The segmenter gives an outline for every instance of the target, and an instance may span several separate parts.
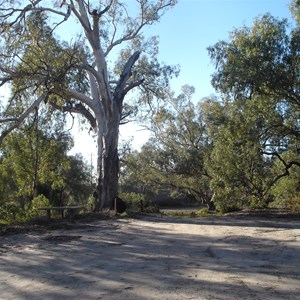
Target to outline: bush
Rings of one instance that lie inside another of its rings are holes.
[[[145,205],[145,195],[138,193],[130,192],[132,193],[122,193],[120,194],[120,198],[126,202],[128,208],[134,211],[140,211],[141,209],[141,202],[143,202],[144,207]]]
[[[240,211],[241,209],[241,208],[235,205],[222,205],[220,206],[219,206],[217,210],[222,214],[227,213]]]
[[[289,210],[293,212],[300,212],[300,193],[295,192],[290,194],[286,193],[285,195],[282,194],[278,196],[276,195],[275,201],[271,202],[268,207],[271,208],[281,209],[285,209]]]
[[[300,194],[296,194],[292,196],[291,196],[286,199],[285,204],[286,208],[292,211],[293,212],[300,212]]]
[[[86,203],[84,208],[85,212],[94,211],[95,207],[95,197],[92,195],[91,194],[88,198],[87,203]]]
[[[160,211],[159,207],[156,205],[149,205],[151,206],[147,206],[144,208],[144,212],[149,213],[159,213]]]
[[[11,223],[15,221],[20,221],[24,219],[25,217],[25,213],[22,209],[18,203],[14,202],[7,202],[9,203],[4,203],[0,208],[0,219],[3,220],[8,223]]]
[[[220,195],[216,194],[214,198],[214,202],[216,206],[216,210],[221,213],[225,213],[237,211],[241,209],[242,205],[241,201],[236,200],[239,199],[235,194],[231,195],[230,193],[226,194],[227,193],[220,193]]]
[[[40,216],[44,214],[43,211],[42,211],[38,209],[44,207],[48,207],[50,206],[50,202],[49,202],[48,198],[41,194],[36,197],[31,201],[30,210],[30,215],[33,216]]]
[[[207,208],[203,208],[198,211],[197,215],[201,216],[205,216],[205,215],[209,214],[209,209]]]

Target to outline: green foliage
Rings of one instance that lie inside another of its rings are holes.
[[[145,207],[144,212],[149,213],[160,213],[160,210],[158,206],[156,205],[149,205]]]
[[[85,204],[85,211],[94,211],[95,207],[94,208],[95,203],[95,199],[93,195],[89,195]]]
[[[197,213],[197,215],[202,216],[207,216],[209,213],[210,212],[208,208],[204,208],[200,209]]]
[[[214,202],[216,207],[216,210],[221,213],[225,213],[237,211],[241,209],[241,208],[246,206],[241,202],[240,198],[238,191],[233,191],[230,188],[230,192],[225,191],[223,194],[222,191],[218,190],[216,191],[216,195],[213,199]]]
[[[220,212],[228,212],[246,208],[264,208],[273,200],[272,206],[280,203],[285,207],[297,209],[298,201],[300,168],[299,143],[299,119],[300,115],[299,96],[299,56],[300,50],[299,27],[290,30],[287,20],[279,20],[268,14],[255,19],[252,28],[244,27],[231,32],[229,42],[221,41],[208,49],[216,68],[212,82],[217,91],[222,93],[221,99],[211,97],[204,100],[196,106],[192,103],[193,88],[185,85],[179,97],[169,96],[166,103],[158,108],[153,117],[153,122],[150,127],[155,136],[142,149],[139,153],[133,152],[125,158],[125,183],[133,182],[140,190],[146,186],[148,191],[154,187],[168,189],[175,196],[182,194],[193,197],[209,205],[213,203]],[[292,1],[298,10],[298,1]]]
[[[32,200],[29,207],[30,213],[33,216],[38,216],[45,215],[43,214],[45,213],[38,209],[41,208],[46,207],[50,207],[50,203],[48,198],[41,194],[42,195],[39,195]]]
[[[270,202],[270,207],[275,208],[282,208],[297,211],[299,207],[299,203],[298,203],[300,187],[299,183],[300,178],[300,174],[299,167],[293,166],[289,171],[289,176],[281,177],[272,188],[272,195],[274,195],[274,201]],[[281,163],[277,161],[273,166],[274,172],[280,172],[278,171],[285,172],[284,167]],[[296,155],[290,152],[288,152],[284,155],[287,160],[287,155],[291,159],[296,157]]]
[[[125,218],[129,217],[128,213],[126,211],[122,213],[121,212],[120,217]]]
[[[87,92],[86,76],[83,69],[76,67],[82,62],[84,51],[82,45],[82,41],[78,40],[73,46],[67,43],[60,42],[58,38],[54,36],[52,28],[50,27],[48,15],[43,11],[32,11],[28,16],[26,22],[20,26],[20,24],[8,27],[5,32],[6,37],[6,42],[1,49],[0,56],[8,68],[13,68],[15,73],[12,90],[20,101],[24,95],[39,95],[45,92],[49,93],[48,100],[58,106],[62,106],[64,99],[68,94],[67,88],[77,88],[83,91]],[[13,59],[17,52],[20,59]]]
[[[137,182],[151,186],[160,186],[170,189],[174,193],[184,193],[192,196],[205,203],[214,203],[219,211],[226,212],[249,207],[257,208],[266,207],[271,199],[282,197],[281,178],[291,174],[293,165],[299,174],[300,159],[298,151],[299,113],[298,95],[299,77],[290,75],[299,72],[299,28],[289,31],[286,20],[278,20],[268,14],[256,19],[251,28],[244,27],[231,33],[229,42],[222,41],[209,48],[211,57],[217,67],[212,82],[216,89],[224,94],[222,100],[214,98],[206,98],[196,108],[191,101],[193,88],[187,86],[183,87],[183,93],[176,97],[168,97],[168,103],[159,108],[153,118],[152,130],[156,136],[138,153],[132,153],[127,162],[129,178],[134,173]],[[293,194],[285,199],[293,199]],[[297,191],[295,186],[292,193]]]
[[[194,88],[189,86],[183,86],[181,94],[176,97],[169,95],[168,101],[163,105],[159,107],[153,117],[151,128],[155,135],[142,149],[140,153],[135,152],[131,153],[124,158],[125,166],[124,171],[126,172],[124,179],[128,186],[131,182],[140,189],[146,188],[147,191],[153,193],[159,198],[162,191],[168,191],[168,198],[175,198],[178,196],[196,199],[197,201],[209,204],[210,192],[208,185],[208,177],[204,165],[204,159],[209,149],[209,144],[202,119],[201,112],[192,102],[192,96],[194,92]]]
[[[28,119],[22,127],[6,137],[1,145],[0,152],[0,205],[3,211],[3,218],[7,220],[14,217],[17,219],[26,218],[38,214],[37,206],[77,204],[84,204],[91,192],[90,176],[88,168],[81,156],[68,156],[67,154],[73,144],[72,138],[64,129],[64,125],[57,113],[54,113],[47,110],[40,109],[33,117]],[[15,212],[10,206],[6,207],[6,203],[13,203],[19,209]]]
[[[15,202],[2,202],[2,203],[0,206],[0,220],[4,221],[7,223],[19,222],[22,221],[27,220],[27,215],[25,210],[21,208],[20,204]]]
[[[275,202],[282,202],[282,178],[291,174],[293,166],[297,166],[297,173],[299,173],[300,159],[298,152],[299,134],[299,104],[298,100],[299,77],[290,74],[297,74],[300,68],[299,61],[299,28],[290,30],[286,20],[279,20],[267,14],[256,19],[251,28],[244,27],[231,33],[229,42],[222,41],[209,48],[209,52],[216,67],[212,82],[215,88],[223,94],[226,100],[220,103],[208,102],[205,107],[207,115],[203,118],[208,122],[208,131],[213,141],[213,151],[207,163],[209,173],[212,178],[210,185],[215,194],[214,201],[219,210],[226,211],[247,206],[254,207],[265,207],[270,200],[275,198]]]
[[[10,191],[10,197],[32,198],[37,191],[39,185],[47,185],[54,189],[61,189],[64,185],[63,173],[69,168],[66,153],[70,149],[71,137],[61,132],[47,132],[43,130],[32,129],[28,131],[18,131],[8,136],[2,145],[2,152],[1,169],[4,177],[10,176],[14,180],[10,184],[11,188],[14,184],[14,189]]]
[[[191,217],[191,213],[194,217],[195,212],[191,212],[190,210],[175,210],[171,211],[168,211],[163,214],[165,214],[169,216],[178,217],[182,217],[187,218]]]
[[[207,208],[203,208],[198,211],[192,210],[170,210],[163,213],[169,216],[179,217],[188,218],[192,218],[203,217],[207,216],[211,214],[211,211]]]
[[[193,217],[205,214],[215,205],[219,212],[227,212],[249,207],[264,207],[272,200],[271,206],[299,211],[299,182],[300,178],[299,133],[300,108],[299,104],[300,32],[299,27],[291,28],[286,20],[279,20],[268,14],[255,19],[252,27],[243,27],[232,32],[228,41],[220,41],[208,49],[216,68],[211,81],[217,91],[223,93],[221,98],[207,98],[197,104],[192,100],[194,88],[187,85],[182,87],[182,93],[175,97],[168,89],[169,79],[178,73],[178,68],[167,66],[157,61],[158,41],[155,37],[147,39],[140,34],[128,40],[126,46],[121,49],[119,59],[106,77],[118,79],[124,70],[124,62],[130,60],[133,50],[147,49],[132,66],[130,81],[124,82],[124,95],[133,87],[139,86],[137,101],[126,105],[123,111],[124,115],[155,98],[164,99],[164,104],[158,101],[156,111],[151,110],[152,122],[149,126],[154,135],[139,153],[127,151],[122,157],[121,196],[131,207],[139,210],[142,201],[146,210],[156,211],[155,201],[158,197],[195,199],[209,207],[198,212],[177,212],[178,215]],[[5,140],[0,150],[0,215],[3,220],[26,218],[26,206],[31,213],[38,213],[37,208],[45,205],[78,204],[91,204],[89,171],[81,156],[66,156],[72,144],[70,136],[63,131],[63,119],[61,115],[52,116],[53,109],[43,113],[36,110],[35,114],[30,116],[23,127]],[[46,103],[57,109],[81,112],[91,120],[93,105],[85,110],[86,98],[84,103],[74,102],[70,88],[89,96],[89,86],[84,68],[94,75],[91,49],[81,46],[84,41],[78,40],[72,44],[62,43],[54,35],[46,12],[35,10],[24,15],[25,22],[16,22],[12,27],[3,22],[0,53],[4,81],[7,74],[14,77],[11,102],[5,111],[5,117],[18,117],[32,101],[32,96],[47,93]],[[102,18],[100,44],[108,54],[110,50],[111,36],[117,36],[115,24],[120,22],[125,33],[130,36],[139,26],[137,20],[128,17],[122,5],[114,5],[115,10]],[[143,14],[145,25],[157,21],[165,9],[157,10],[161,2],[149,4],[147,12]],[[291,9],[297,22],[299,18],[299,1],[291,1]],[[51,116],[62,121],[51,124]],[[114,85],[105,87],[113,93]],[[91,81],[94,88],[97,82]]]
[[[206,163],[211,177],[210,185],[215,194],[214,201],[217,206],[223,211],[235,206],[240,207],[254,205],[253,198],[257,199],[257,204],[264,201],[267,196],[267,191],[269,187],[266,182],[270,172],[268,164],[263,155],[262,136],[265,129],[260,122],[261,116],[259,109],[255,106],[256,102],[254,100],[250,103],[242,103],[240,106],[235,103],[224,102],[224,116],[226,113],[226,122],[220,125],[217,132],[212,137],[214,145],[211,155]],[[221,202],[220,206],[217,202]]]
[[[287,209],[291,210],[293,212],[300,212],[300,193],[293,195],[287,198],[286,201],[285,205]]]
[[[299,26],[300,22],[300,4],[299,0],[292,0],[290,3],[290,8],[292,15]]]
[[[244,27],[231,33],[230,42],[226,42],[222,41],[209,48],[210,55],[216,66],[217,70],[213,76],[212,83],[216,89],[222,92],[228,92],[234,95],[241,95],[249,96],[254,93],[282,94],[287,92],[290,82],[296,79],[290,76],[291,71],[299,68],[292,49],[292,42],[287,33],[287,21],[277,19],[268,14],[256,19],[251,28]]]
[[[141,205],[145,206],[146,208],[147,204],[145,195],[139,193],[133,192],[122,192],[124,193],[120,193],[120,197],[125,201],[129,209],[135,211],[140,211],[141,209]]]
[[[79,113],[98,134],[98,173],[100,177],[97,183],[97,203],[106,206],[117,194],[119,165],[117,155],[118,134],[120,122],[130,114],[131,109],[144,107],[155,99],[164,99],[169,87],[169,79],[178,74],[178,67],[168,66],[158,61],[158,41],[156,37],[145,38],[142,33],[144,27],[157,23],[167,10],[176,4],[177,0],[158,1],[146,0],[133,2],[133,16],[129,16],[126,7],[121,0],[94,3],[89,1],[64,1],[59,4],[57,1],[29,1],[29,5],[21,1],[3,1],[0,10],[1,25],[0,34],[0,86],[10,83],[11,93],[9,109],[5,112],[5,121],[13,125],[8,129],[13,129],[17,117],[21,123],[43,100],[48,106],[63,112]],[[35,169],[33,176],[26,179],[22,197],[31,197],[36,195],[37,183],[57,191],[56,202],[62,202],[62,194],[66,192],[65,188],[70,185],[63,176],[69,166],[63,165],[60,171],[48,174],[57,177],[50,180],[43,179],[43,175]],[[64,23],[72,27],[71,34],[63,34],[64,42],[56,35],[58,26],[64,26]],[[134,98],[138,100],[123,106],[124,99],[135,88]],[[76,195],[69,190],[69,203],[74,203]],[[0,133],[0,139],[10,132],[4,129]],[[33,180],[34,190],[32,196],[30,184]],[[37,165],[40,156],[39,152],[35,157]],[[74,20],[78,21],[75,29]],[[74,23],[69,23],[72,18]],[[22,182],[17,182],[19,187]],[[51,202],[51,197],[47,195]]]
[[[91,176],[90,172],[91,172],[90,168],[87,163],[84,159],[79,153],[74,156],[67,156],[69,167],[63,174],[64,181],[63,192],[63,200],[65,205],[76,205],[80,204],[83,205],[87,204],[93,188],[91,181]]]

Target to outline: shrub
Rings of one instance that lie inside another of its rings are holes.
[[[93,195],[90,195],[88,198],[87,202],[84,209],[86,210],[84,211],[94,211],[95,207],[95,199]]]
[[[209,209],[207,208],[203,208],[198,211],[197,215],[201,216],[205,216],[205,215],[209,214]]]
[[[49,202],[48,198],[41,194],[36,197],[31,201],[30,210],[30,215],[33,216],[40,216],[44,214],[39,208],[45,207],[49,207],[50,206],[50,202]]]
[[[143,206],[145,207],[145,195],[138,193],[130,192],[132,193],[122,193],[120,194],[120,198],[125,201],[129,209],[133,210],[134,211],[140,211],[141,209],[141,202],[143,202]]]
[[[293,212],[300,212],[300,194],[296,194],[291,196],[286,199],[285,204],[286,208],[292,211]]]
[[[221,213],[223,214],[224,213],[232,212],[240,210],[242,205],[241,202],[241,201],[235,200],[240,198],[236,198],[235,195],[228,194],[224,193],[220,193],[220,195],[216,195],[214,198],[214,202],[216,206],[216,210]]]
[[[148,205],[150,206],[146,206],[144,209],[145,212],[148,213],[159,213],[160,211],[159,207],[156,205]]]
[[[15,221],[19,221],[25,218],[25,214],[24,212],[18,203],[14,202],[8,202],[1,205],[0,210],[0,219],[3,220],[8,223],[11,223]]]

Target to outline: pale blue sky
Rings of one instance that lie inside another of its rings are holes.
[[[239,28],[243,26],[251,27],[254,19],[258,16],[269,13],[275,17],[282,18],[286,18],[293,22],[289,9],[290,0],[179,0],[178,4],[163,17],[160,22],[154,26],[147,29],[146,33],[150,35],[159,35],[160,39],[160,59],[168,64],[179,64],[181,68],[180,76],[172,81],[172,89],[177,92],[180,92],[180,87],[185,84],[193,85],[196,89],[194,97],[195,102],[215,92],[210,83],[214,68],[210,61],[207,48],[220,40],[228,39],[229,33],[235,28]],[[145,131],[140,131],[132,124],[121,126],[121,139],[126,139],[128,133],[134,137],[133,146],[138,148],[146,141],[148,136]]]
[[[228,39],[228,33],[235,28],[239,28],[245,25],[250,27],[255,17],[269,12],[276,17],[292,19],[288,6],[290,2],[289,0],[179,0],[178,4],[171,10],[166,13],[158,24],[147,28],[145,32],[148,35],[158,35],[160,38],[160,59],[166,63],[175,65],[179,64],[181,68],[180,76],[172,81],[172,89],[178,93],[182,85],[187,84],[192,85],[197,89],[193,99],[197,101],[204,97],[211,95],[214,91],[210,84],[211,76],[214,70],[209,58],[207,48],[220,40]],[[132,144],[134,148],[138,148],[147,141],[149,135],[133,124],[129,123],[120,127],[120,140],[133,136],[134,139]],[[75,147],[72,152],[81,152],[86,157],[90,157],[92,151],[94,154],[96,150],[96,145],[88,135],[84,132],[76,133],[76,138]]]
[[[178,78],[171,82],[173,91],[179,92],[182,85],[187,84],[192,85],[196,88],[195,101],[214,93],[214,91],[210,84],[211,76],[214,70],[209,58],[207,48],[220,40],[228,39],[228,33],[235,28],[239,28],[245,25],[250,27],[255,17],[270,12],[274,17],[287,18],[292,22],[291,15],[288,6],[291,0],[179,0],[177,5],[171,10],[166,13],[158,24],[145,29],[146,35],[158,35],[160,38],[160,59],[168,64],[181,65],[181,72]],[[81,152],[88,160],[92,152],[95,158],[96,148],[96,144],[86,131],[81,131],[77,128],[74,128],[73,133],[75,136],[75,146],[71,153]],[[127,139],[129,135],[134,137],[133,144],[134,148],[138,148],[147,141],[148,136],[147,132],[141,131],[133,124],[129,124],[121,126],[120,135],[120,139]],[[62,29],[64,35],[67,33],[72,34],[74,29],[70,32],[69,27]],[[130,0],[123,1],[130,5]]]
[[[179,78],[173,82],[172,86],[175,90],[179,90],[180,86],[184,84],[188,84],[193,85],[196,89],[195,100],[199,100],[203,97],[208,96],[215,91],[210,85],[210,76],[214,70],[209,58],[207,48],[217,42],[228,38],[228,33],[235,28],[239,28],[245,25],[250,27],[255,17],[270,12],[274,17],[285,18],[292,18],[288,6],[291,1],[285,0],[179,0],[178,4],[162,18],[161,22],[148,30],[152,34],[160,35],[160,56],[162,60],[169,64],[179,64],[181,67],[181,72]]]
[[[291,18],[290,12],[288,8],[290,0],[179,0],[177,5],[171,10],[166,13],[158,24],[145,29],[146,35],[158,35],[160,38],[160,59],[168,64],[175,65],[179,64],[181,68],[180,76],[172,81],[172,89],[179,92],[181,86],[185,84],[193,85],[196,88],[195,101],[214,93],[214,91],[210,84],[211,76],[214,70],[209,58],[207,48],[217,42],[228,38],[228,33],[235,28],[239,28],[245,25],[250,27],[254,18],[268,12],[276,17],[283,18]],[[90,158],[92,152],[95,156],[96,148],[96,144],[87,132],[74,129],[72,133],[76,136],[75,143],[75,147],[72,152],[81,152],[86,158]],[[129,136],[134,136],[133,146],[137,148],[141,146],[147,139],[148,135],[145,131],[140,131],[132,124],[128,124],[121,127],[120,139],[125,139]],[[68,28],[62,31],[72,34]],[[130,4],[129,0],[123,2]]]

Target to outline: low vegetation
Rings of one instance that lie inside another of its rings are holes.
[[[90,103],[83,95],[76,103],[71,101],[69,88],[74,86],[87,94],[86,71],[91,79],[93,74],[92,63],[78,78],[67,69],[63,75],[64,89],[60,90],[60,81],[48,72],[47,82],[36,86],[36,72],[30,80],[14,78],[11,88],[12,100],[0,109],[0,123],[16,121],[32,99],[29,92],[25,92],[27,84],[38,94],[42,88],[47,90],[47,97],[12,131],[8,125],[1,128],[0,151],[0,222],[25,221],[41,215],[40,207],[50,206],[83,205],[86,212],[98,210],[101,203],[108,203],[106,197],[110,192],[115,193],[116,184],[115,180],[119,180],[118,196],[127,203],[128,211],[157,213],[161,207],[199,205],[206,207],[199,210],[177,210],[166,214],[184,217],[195,217],[232,212],[248,209],[286,209],[294,213],[300,213],[300,142],[299,138],[300,94],[300,48],[299,1],[291,1],[291,10],[297,25],[291,25],[286,21],[267,14],[255,19],[252,26],[235,29],[226,41],[220,41],[208,48],[208,52],[216,69],[212,76],[212,83],[219,96],[210,96],[197,102],[193,99],[195,88],[185,84],[178,96],[168,88],[169,78],[178,71],[175,67],[161,66],[156,62],[157,46],[156,40],[150,54],[152,65],[146,56],[135,66],[140,54],[130,55],[130,48],[124,49],[125,67],[118,61],[115,70],[116,74],[131,78],[131,67],[145,74],[152,74],[156,79],[146,83],[153,93],[146,99],[138,100],[146,102],[155,99],[164,100],[153,103],[148,118],[140,117],[140,121],[152,132],[151,138],[139,151],[131,149],[130,144],[122,145],[119,150],[120,159],[114,154],[112,171],[106,170],[101,183],[95,179],[93,171],[80,155],[68,155],[74,143],[66,127],[65,111],[79,108],[96,128],[96,122],[90,111],[79,100]],[[31,17],[29,25],[23,24],[27,42],[34,38],[42,40],[36,43],[37,53],[29,53],[19,45],[15,45],[24,50],[15,63],[15,70],[25,72],[30,65],[34,72],[44,62],[39,42],[52,47],[64,54],[70,53],[53,36],[42,14],[28,13]],[[11,66],[6,54],[8,44],[3,43],[3,34],[13,34],[5,27],[2,33],[0,57]],[[0,65],[0,86],[12,79]],[[120,80],[116,88],[124,88],[117,93],[122,98],[130,89],[126,88],[126,81]],[[123,108],[129,112],[122,116],[118,115],[121,119],[137,109],[137,104]],[[130,88],[142,85],[144,81],[133,78]],[[161,12],[163,1],[157,1],[157,6],[151,6],[153,11]],[[109,159],[101,153],[102,163],[110,167]],[[114,131],[118,131],[119,122],[114,120]],[[151,24],[156,15],[148,15]],[[177,1],[168,1],[168,6],[172,6]],[[102,16],[94,14],[94,21]],[[130,72],[124,74],[126,65]],[[73,58],[79,59],[77,51]],[[117,177],[116,163],[120,173]],[[113,175],[113,179],[108,178],[108,173]],[[111,179],[114,187],[108,186]],[[151,43],[138,39],[147,45]],[[96,85],[95,77],[91,82]],[[118,108],[117,115],[123,110]],[[31,65],[35,58],[37,63]],[[81,49],[83,56],[86,50]]]

